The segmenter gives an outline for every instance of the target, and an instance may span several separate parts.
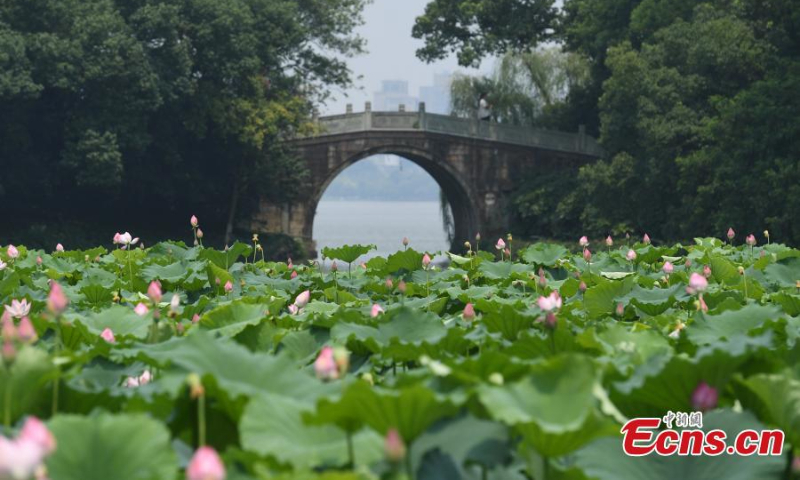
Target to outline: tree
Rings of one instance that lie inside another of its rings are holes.
[[[48,224],[87,217],[102,219],[125,217],[129,223],[115,228],[174,228],[167,219],[196,213],[217,231],[231,230],[241,207],[253,206],[260,195],[290,196],[302,182],[303,173],[279,141],[306,128],[313,104],[327,97],[330,86],[346,87],[352,81],[344,57],[362,52],[363,40],[351,32],[360,22],[364,0],[143,0],[128,2],[108,0],[43,0],[37,3],[14,0],[0,4],[0,112],[0,159],[4,173],[0,182],[0,210],[26,225],[36,221]],[[20,231],[10,224],[4,235]]]

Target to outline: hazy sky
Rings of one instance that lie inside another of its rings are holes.
[[[348,98],[342,92],[337,92],[327,106],[321,109],[323,114],[333,114],[344,113],[346,103],[352,103],[356,111],[363,111],[364,101],[371,101],[373,92],[379,90],[382,80],[409,80],[409,93],[413,96],[418,95],[420,86],[432,84],[434,73],[453,72],[460,70],[455,57],[432,64],[426,64],[416,58],[415,51],[423,42],[411,38],[411,31],[416,17],[423,13],[428,0],[376,0],[365,8],[364,16],[365,24],[358,29],[359,34],[367,40],[367,54],[348,60],[351,69],[355,78],[364,77],[356,80],[356,88],[347,91]],[[484,67],[491,66],[491,62],[484,62]],[[470,69],[472,73],[478,72]]]

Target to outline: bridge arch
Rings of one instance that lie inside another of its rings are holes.
[[[400,156],[416,164],[432,177],[442,190],[450,206],[453,217],[454,227],[454,232],[452,249],[459,250],[464,240],[472,238],[478,230],[478,208],[470,191],[469,185],[460,173],[430,150],[411,145],[399,143],[388,143],[383,145],[365,147],[364,149],[347,155],[329,169],[323,180],[316,185],[310,199],[309,209],[311,214],[306,217],[304,230],[308,238],[313,238],[313,226],[318,205],[331,183],[345,170],[357,162],[373,156],[383,154]]]

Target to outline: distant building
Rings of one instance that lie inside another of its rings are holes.
[[[422,86],[420,89],[420,101],[425,103],[427,112],[431,113],[447,115],[451,113],[450,98],[450,89],[452,81],[452,75],[449,73],[442,73],[434,75],[434,84],[431,86]]]
[[[373,109],[376,111],[397,111],[400,105],[404,105],[407,111],[412,111],[417,110],[419,100],[409,94],[408,82],[401,80],[386,80],[382,82],[382,87],[381,91],[375,92],[373,98]]]

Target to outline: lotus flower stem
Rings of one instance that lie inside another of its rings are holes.
[[[346,436],[348,453],[349,465],[351,469],[355,469],[355,458],[353,441],[352,436],[352,432],[347,431]]]
[[[405,464],[408,478],[411,480],[414,480],[415,478],[412,465],[411,446],[410,442],[409,442],[406,453],[405,458]]]
[[[199,446],[204,446],[206,443],[206,421],[205,394],[198,395],[198,402],[197,406],[198,410],[198,440]]]
[[[6,386],[4,398],[4,424],[8,432],[11,427],[11,412],[12,390],[13,384],[12,380],[12,376],[10,368],[8,370],[9,375],[8,380]]]

